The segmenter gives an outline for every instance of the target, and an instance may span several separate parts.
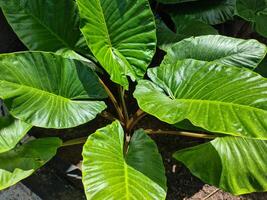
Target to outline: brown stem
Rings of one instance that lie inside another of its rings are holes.
[[[146,113],[140,109],[136,110],[138,111],[132,116],[134,117],[131,117],[126,125],[126,130],[127,128],[128,132],[132,132],[131,131],[138,122],[145,116],[146,116]]]
[[[125,99],[125,89],[122,89],[124,88],[120,86],[119,90],[120,90],[119,92],[120,94],[122,106],[125,120],[126,120],[126,125],[129,120],[128,110],[127,109]]]
[[[123,121],[124,121],[124,117],[122,111],[122,110],[119,105],[117,101],[112,93],[102,80],[99,78],[100,83],[102,84],[107,93],[115,108],[118,114],[120,120]]]
[[[113,121],[117,120],[117,118],[116,118],[110,113],[106,111],[103,111],[100,115],[104,118],[108,120]],[[121,125],[123,126],[126,124],[124,122],[120,121]]]
[[[196,133],[181,131],[172,131],[160,130],[156,130],[146,129],[145,132],[147,132],[149,134],[164,134],[180,136],[190,137],[199,138],[208,139],[212,139],[216,138],[216,136],[207,134],[200,133]]]

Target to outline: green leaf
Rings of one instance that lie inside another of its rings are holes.
[[[140,130],[135,131],[131,139],[128,151],[127,150],[126,160],[127,164],[145,175],[160,186],[166,191],[167,191],[167,185],[166,187],[167,179],[166,181],[165,171],[162,159],[158,151],[157,145],[155,143],[142,129],[138,129]]]
[[[175,43],[181,41],[181,40],[192,36],[209,35],[214,35],[218,34],[217,30],[215,29],[211,26],[202,22],[188,18],[181,18],[175,21],[176,29],[176,33],[169,29],[166,25],[162,20],[158,20],[157,25],[157,33],[158,45],[162,50],[166,51]]]
[[[244,68],[224,66],[219,64],[193,60],[185,60],[181,61],[177,61],[175,65],[163,65],[157,68],[149,69],[148,75],[153,82],[144,80],[139,82],[134,95],[141,109],[167,123],[174,124],[187,119],[195,126],[200,127],[212,132],[244,137],[253,138],[267,139],[266,128],[267,130],[267,100],[266,96],[267,86],[267,79],[250,70]]]
[[[9,110],[10,114],[23,121],[32,125],[47,128],[65,128],[77,126],[91,120],[106,107],[104,102],[93,99],[101,99],[106,97],[106,93],[99,82],[96,74],[88,67],[82,63],[74,60],[66,59],[60,56],[51,53],[37,52],[25,52],[21,53],[4,54],[0,55],[0,98],[4,99],[5,103]]]
[[[111,75],[111,80],[121,85],[127,89],[128,87],[127,75],[133,80],[139,79],[143,77],[150,62],[155,52],[156,42],[156,33],[154,17],[147,0],[132,1],[128,0],[115,1],[111,0],[79,0],[77,1],[80,13],[81,21],[81,29],[93,54],[104,68]]]
[[[253,22],[255,26],[256,31],[260,34],[266,37],[267,37],[267,28],[266,24],[267,18],[267,1],[265,0],[256,0],[258,1],[252,0],[237,0],[236,4],[236,8],[237,14],[238,15],[246,20]]]
[[[172,17],[176,19],[176,20],[180,18],[181,17],[186,17],[204,22],[205,23],[213,25],[222,23],[228,20],[232,20],[234,15],[235,7],[235,0],[213,0],[212,2],[210,1],[200,1],[190,2],[183,4],[172,5],[168,10]]]
[[[8,151],[16,146],[16,145],[27,133],[31,128],[32,126],[26,123],[21,121],[22,120],[14,119],[14,118],[10,116],[5,116],[7,117],[0,117],[0,153],[2,153]]]
[[[61,146],[61,140],[58,138],[46,138],[44,139],[39,139],[31,141],[10,151],[0,154],[0,190],[4,189],[11,186],[15,184],[21,180],[29,176],[36,170],[42,166],[53,157],[56,153],[57,148]]]
[[[182,3],[187,2],[198,1],[200,0],[156,0],[156,1],[161,3],[164,4],[171,4]]]
[[[53,51],[53,52],[63,48],[67,48],[73,50],[80,50],[77,44],[80,39],[81,35],[79,28],[79,21],[78,10],[74,0],[69,0],[22,0],[18,1],[16,0],[9,0],[2,4],[2,9],[6,18],[13,29],[22,41],[30,50]]]
[[[262,44],[255,40],[246,40],[217,35],[210,35],[206,36],[202,36],[185,39],[175,44],[168,50],[166,55],[162,63],[169,64],[175,64],[177,60],[189,59],[193,59],[213,62],[220,63],[225,65],[241,67],[245,67],[255,69],[265,56],[267,51],[266,45]]]
[[[145,199],[149,200],[156,199],[165,199],[166,193],[165,189],[166,185],[162,189],[161,185],[166,183],[164,176],[163,166],[160,156],[157,151],[156,147],[148,137],[144,135],[144,131],[137,131],[131,142],[129,149],[130,156],[126,155],[127,164],[124,157],[124,135],[123,130],[118,121],[117,121],[101,129],[97,130],[94,134],[90,135],[83,149],[83,183],[85,188],[87,199],[93,199],[97,200],[108,199]],[[144,165],[151,162],[150,166]],[[141,157],[146,153],[148,153],[145,157]],[[148,144],[148,146],[144,146],[141,144]],[[155,180],[160,182],[158,183],[153,181]],[[155,174],[156,171],[159,174]]]
[[[233,137],[221,137],[223,138],[218,138],[212,141],[195,147],[182,150],[175,153],[174,157],[185,164],[193,174],[205,182],[216,186],[226,191],[236,195],[239,195],[252,192],[267,191],[267,141],[258,140]]]

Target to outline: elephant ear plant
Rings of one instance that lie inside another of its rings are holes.
[[[30,51],[0,54],[0,97],[3,101],[6,109],[0,119],[0,190],[5,189],[29,176],[51,159],[55,155],[58,148],[75,143],[85,143],[83,149],[82,179],[87,199],[166,199],[167,184],[163,162],[155,142],[150,138],[150,134],[170,134],[200,138],[204,142],[200,145],[175,152],[173,157],[187,166],[192,173],[203,181],[236,195],[267,190],[267,79],[254,71],[264,58],[267,51],[266,46],[255,40],[246,40],[218,35],[218,31],[211,26],[233,18],[236,8],[235,1],[219,1],[214,5],[199,1],[161,0],[157,2],[144,0],[14,0],[6,1],[0,0],[0,5],[9,24]],[[117,118],[111,124],[92,133],[85,142],[83,138],[62,142],[59,138],[51,137],[20,142],[33,126],[42,128],[63,129],[75,127],[90,121],[105,110],[108,96],[115,109]],[[136,129],[136,124],[147,114],[154,116],[163,122],[173,125],[177,131]],[[167,11],[174,23],[177,32],[172,32],[160,17],[155,20],[159,6]],[[131,113],[124,94],[129,94],[134,87],[133,95],[140,108],[136,113]],[[164,58],[157,67],[149,68],[152,59],[157,61],[156,46],[167,52]],[[245,5],[239,2],[237,9],[239,14],[256,22],[256,29],[262,32],[260,18],[249,18],[250,12],[241,12],[240,8]],[[104,82],[102,78],[106,73],[114,83],[112,87]],[[118,96],[113,92],[114,86],[119,88]],[[174,12],[174,7],[180,7],[181,12]],[[193,30],[195,25],[200,31]]]

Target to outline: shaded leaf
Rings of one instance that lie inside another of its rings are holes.
[[[267,127],[267,79],[250,70],[243,68],[225,66],[218,64],[193,60],[186,60],[182,61],[177,61],[175,65],[163,65],[157,68],[149,69],[148,75],[153,82],[144,80],[139,82],[134,95],[137,100],[139,105],[142,110],[170,124],[175,124],[187,119],[195,126],[200,127],[212,132],[245,137],[267,139],[266,131]]]
[[[22,120],[14,119],[14,118],[10,116],[5,116],[7,117],[0,117],[0,153],[2,153],[8,151],[16,146],[16,145],[27,133],[31,128],[32,126],[26,123],[21,121]]]
[[[35,126],[50,128],[65,128],[77,126],[91,120],[106,107],[104,102],[94,100],[105,98],[106,94],[99,81],[97,76],[92,70],[82,63],[74,60],[66,59],[52,53],[36,52],[27,52],[23,53],[18,53],[4,54],[0,55],[0,98],[4,99],[11,115],[26,122]]]
[[[185,39],[175,44],[168,50],[166,55],[162,63],[169,64],[175,63],[178,60],[188,59],[189,58],[199,60],[208,61],[212,61],[226,65],[240,67],[255,68],[262,60],[265,57],[267,50],[266,46],[253,39],[249,40],[238,39],[219,35],[210,35],[206,36],[202,36]]]
[[[262,35],[266,37],[267,37],[267,28],[266,24],[267,18],[267,1],[265,0],[256,0],[258,1],[252,0],[237,0],[236,4],[236,8],[237,14],[238,15],[248,21],[253,22],[254,25],[257,32]]]
[[[199,1],[189,2],[182,4],[173,5],[170,7],[168,7],[169,12],[173,18],[177,20],[181,17],[187,17],[192,19],[199,20],[205,23],[213,25],[222,23],[228,20],[232,20],[234,15],[235,7],[235,0],[219,0],[207,1],[203,0],[205,1]]]
[[[171,47],[174,44],[182,40],[183,39],[193,36],[208,35],[218,34],[217,30],[215,29],[211,26],[202,22],[188,18],[182,18],[180,19],[175,21],[176,29],[176,33],[169,29],[166,25],[162,20],[158,20],[157,27],[157,32],[158,46],[163,50],[167,51],[167,49]]]
[[[11,186],[15,184],[21,180],[31,175],[32,173],[43,165],[53,157],[56,153],[57,148],[61,146],[61,140],[57,138],[46,138],[44,139],[39,139],[31,141],[10,151],[0,154],[0,190],[4,189]]]
[[[214,185],[228,192],[237,195],[259,191],[267,191],[267,153],[266,155],[267,147],[267,141],[258,140],[235,137],[221,137],[223,138],[218,138],[212,141],[195,147],[189,148],[179,151],[174,154],[174,157],[185,164],[189,168],[192,173],[206,183]]]
[[[127,159],[128,165],[124,158],[124,136],[123,129],[117,120],[110,125],[109,125],[96,131],[94,134],[90,135],[83,149],[83,183],[85,188],[87,199],[93,199],[97,200],[108,199],[145,199],[149,200],[156,199],[165,199],[166,191],[159,185],[167,183],[164,177],[163,165],[160,156],[157,151],[155,144],[152,144],[151,139],[144,135],[145,133],[141,130],[135,133],[139,135],[134,136],[129,148],[130,155]],[[141,157],[149,150],[151,152],[144,157]],[[144,164],[148,162],[154,163],[150,166]],[[158,174],[155,174],[154,170],[158,170]],[[154,180],[159,181],[159,184],[153,181]],[[144,146],[141,144],[148,144],[148,146]],[[151,166],[151,171],[147,170]],[[136,161],[143,162],[141,163],[136,163]],[[167,188],[165,184],[163,188]],[[139,141],[142,143],[137,143]]]
[[[156,45],[156,32],[154,20],[154,17],[150,8],[147,0],[132,1],[126,0],[117,1],[109,0],[77,0],[80,12],[81,22],[81,30],[87,41],[89,47],[94,55],[100,63],[111,76],[111,80],[127,88],[128,88],[128,83],[127,76],[130,76],[132,80],[139,79],[143,77],[150,62],[154,54]]]

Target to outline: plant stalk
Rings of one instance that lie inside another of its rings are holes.
[[[113,104],[118,114],[118,116],[120,120],[120,121],[124,121],[124,118],[122,110],[119,105],[116,99],[113,94],[110,90],[100,78],[99,79],[100,83],[102,84],[109,97]]]
[[[146,116],[146,113],[140,109],[138,109],[136,113],[135,113],[133,117],[131,117],[126,125],[126,130],[127,128],[128,132],[132,132],[131,131],[138,122],[145,116]]]
[[[87,140],[88,137],[80,137],[82,138],[78,138],[70,140],[67,141],[62,144],[61,147],[71,146],[80,144],[84,144]]]
[[[145,132],[149,134],[164,134],[180,136],[189,137],[199,138],[206,139],[215,139],[216,137],[217,136],[207,134],[199,133],[188,132],[182,131],[174,131],[158,130],[146,129]]]
[[[128,110],[127,109],[125,99],[125,90],[124,88],[120,86],[119,90],[121,91],[119,91],[122,105],[124,117],[125,119],[125,124],[126,122],[126,125],[129,120]]]

